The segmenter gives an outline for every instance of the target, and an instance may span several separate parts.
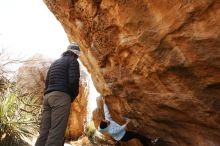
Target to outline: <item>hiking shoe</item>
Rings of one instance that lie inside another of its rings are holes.
[[[157,143],[159,139],[160,138],[155,138],[151,140],[151,142],[153,145],[157,144]]]

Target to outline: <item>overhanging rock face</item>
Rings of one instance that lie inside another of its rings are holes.
[[[81,60],[91,73],[97,90],[103,95],[107,97],[107,103],[115,120],[122,123],[122,117],[126,116],[132,119],[129,129],[140,132],[151,137],[158,136],[167,141],[167,145],[174,146],[220,146],[220,32],[220,0],[111,0],[44,0],[48,7],[62,24],[70,40],[78,42],[82,50]],[[97,121],[99,121],[99,117],[95,116]]]

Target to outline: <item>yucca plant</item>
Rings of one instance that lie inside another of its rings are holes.
[[[40,107],[37,103],[37,99],[35,97],[31,97],[28,95],[21,95],[14,85],[9,85],[7,89],[2,93],[0,95],[0,146],[24,146],[28,145],[25,141],[24,139],[33,137],[33,135],[37,132],[39,123],[39,119]]]

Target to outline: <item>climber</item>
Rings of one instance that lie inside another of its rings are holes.
[[[143,146],[148,146],[148,144],[156,144],[158,140],[158,138],[152,139],[152,140],[146,137],[145,136],[135,132],[131,131],[124,130],[126,129],[126,127],[130,121],[131,120],[126,118],[126,123],[122,125],[120,125],[114,121],[112,119],[107,106],[105,103],[105,99],[103,98],[102,97],[103,102],[104,112],[105,119],[103,119],[100,123],[99,128],[98,126],[98,131],[102,133],[107,133],[111,135],[114,140],[119,141],[125,141],[125,142],[135,138],[139,139]]]
[[[64,136],[67,125],[71,104],[71,102],[75,99],[79,92],[79,83],[80,73],[79,64],[77,60],[80,54],[80,50],[78,45],[72,42],[67,48],[67,50],[63,53],[61,57],[54,62],[50,67],[46,77],[43,104],[42,117],[40,129],[40,134],[36,142],[35,146],[64,146]]]

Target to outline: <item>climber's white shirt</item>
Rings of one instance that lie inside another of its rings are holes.
[[[107,106],[108,105],[104,104],[104,110],[105,120],[108,120],[110,123],[107,128],[101,129],[99,126],[98,131],[102,132],[106,132],[110,134],[111,134],[111,135],[114,139],[118,141],[121,140],[124,135],[125,135],[126,131],[125,132],[126,125],[124,124],[125,125],[120,125],[114,121],[112,119]]]

